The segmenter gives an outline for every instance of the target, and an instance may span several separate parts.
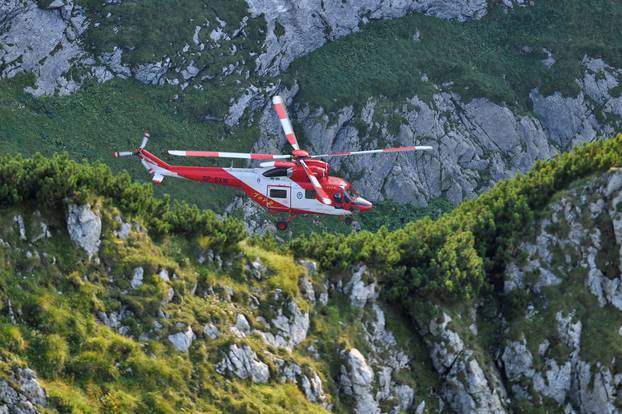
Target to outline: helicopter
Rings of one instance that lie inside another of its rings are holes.
[[[424,150],[432,150],[431,146],[411,146],[347,152],[337,152],[318,155],[313,155],[300,148],[282,97],[274,95],[272,102],[286,138],[292,149],[291,154],[270,154],[223,152],[192,150],[169,150],[168,154],[180,157],[196,157],[261,160],[259,168],[233,168],[198,166],[170,165],[145,149],[151,135],[145,131],[140,147],[132,151],[113,152],[113,157],[137,156],[150,175],[154,183],[159,184],[167,177],[175,177],[199,182],[232,187],[240,189],[252,200],[274,214],[287,213],[287,219],[277,221],[277,230],[286,230],[289,222],[299,215],[325,215],[342,217],[347,224],[351,224],[353,212],[363,213],[373,208],[373,204],[355,191],[351,184],[342,178],[330,175],[330,164],[320,159],[325,158]]]

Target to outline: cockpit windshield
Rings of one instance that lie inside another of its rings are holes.
[[[354,200],[359,196],[358,192],[351,187],[350,189],[344,191],[344,198],[346,202],[350,203]]]

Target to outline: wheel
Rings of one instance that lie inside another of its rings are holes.
[[[347,216],[346,218],[345,216],[345,224],[350,225],[353,223],[353,218],[351,216]]]
[[[285,231],[287,229],[288,225],[288,223],[283,221],[278,221],[276,225],[278,230],[283,231]]]

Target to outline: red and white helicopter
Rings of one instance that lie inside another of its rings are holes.
[[[233,168],[169,165],[145,149],[150,136],[146,131],[141,146],[133,151],[115,152],[114,157],[137,156],[151,175],[153,183],[160,184],[166,176],[238,188],[245,192],[251,199],[266,208],[273,214],[287,213],[287,221],[277,221],[277,229],[285,230],[288,224],[295,216],[313,214],[339,216],[344,217],[347,223],[351,223],[353,212],[364,212],[373,208],[373,204],[362,197],[353,189],[350,183],[339,177],[329,176],[330,164],[317,158],[340,157],[344,156],[422,150],[432,150],[430,146],[410,146],[350,152],[341,152],[318,155],[310,155],[307,151],[300,149],[281,96],[274,96],[273,105],[279,118],[286,137],[293,150],[289,155],[200,151],[170,150],[168,154],[185,157],[214,157],[236,159],[264,160],[258,168]]]

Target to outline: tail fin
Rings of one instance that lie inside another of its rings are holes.
[[[113,153],[113,156],[117,157],[132,156],[137,156],[143,165],[152,176],[152,181],[156,184],[160,184],[163,180],[165,176],[176,176],[178,175],[170,170],[171,166],[146,150],[145,148],[149,141],[150,137],[150,133],[145,130],[140,147],[132,151],[122,151]]]

